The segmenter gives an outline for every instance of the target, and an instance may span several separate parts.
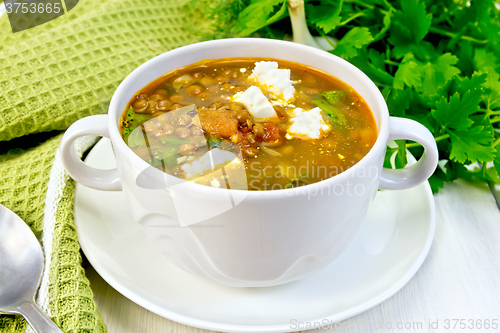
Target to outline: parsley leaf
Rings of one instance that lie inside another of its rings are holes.
[[[324,5],[321,4],[319,5],[306,4],[306,8],[307,18],[310,23],[312,23],[320,29],[326,34],[334,30],[339,23],[341,19],[340,13],[342,6],[342,0],[338,1],[331,1]]]
[[[485,84],[486,80],[486,74],[480,74],[476,72],[470,77],[461,78],[456,76],[440,89],[438,91],[438,95],[443,96],[450,96],[457,92],[462,95],[468,91],[472,90],[479,89]]]
[[[384,34],[389,30],[391,26],[391,22],[395,11],[393,8],[388,9],[387,11],[381,10],[381,12],[384,16],[382,21],[383,23],[382,27],[378,33],[374,36],[374,41],[376,41],[382,38],[383,38]]]
[[[493,160],[496,152],[495,148],[491,147],[492,136],[490,132],[484,130],[484,126],[475,126],[465,131],[458,131],[450,130],[449,133],[452,145],[450,158],[464,164],[467,161],[476,162],[487,162]]]
[[[352,58],[358,54],[358,50],[372,42],[373,38],[368,28],[362,27],[355,27],[345,34],[341,40],[337,44],[336,48],[332,52],[337,55],[342,56],[347,59],[348,58]]]
[[[244,9],[238,16],[238,27],[242,30],[238,33],[238,37],[242,37],[252,33],[266,26],[276,22],[289,15],[288,14],[285,0],[252,0],[249,6]],[[275,7],[281,5],[278,11],[275,10]]]
[[[387,40],[394,45],[403,45],[413,43],[420,43],[427,34],[431,25],[432,15],[427,13],[425,3],[417,0],[403,0],[401,3],[401,10],[396,12],[394,15],[394,20],[391,29],[391,37]]]
[[[487,109],[491,110],[493,109],[500,108],[500,75],[491,67],[484,67],[484,71],[486,74],[486,81],[482,84],[485,89],[485,94],[483,98],[485,102]]]
[[[395,140],[396,143],[398,147],[396,156],[395,157],[395,166],[397,170],[406,166],[408,162],[407,159],[406,144],[406,140]]]
[[[497,59],[497,58],[492,52],[488,52],[485,48],[479,48],[475,50],[474,58],[474,63],[477,70],[483,70],[487,67],[492,67],[492,68],[496,67]]]
[[[439,189],[444,187],[445,182],[448,182],[449,180],[446,176],[446,175],[439,166],[438,166],[434,174],[428,180],[431,187],[432,192],[434,193],[438,193]]]
[[[361,70],[367,75],[374,81],[384,85],[391,85],[392,87],[394,77],[386,71],[385,66],[385,59],[384,54],[380,53],[373,49],[369,49],[368,51],[361,49],[356,57],[349,59],[350,62]]]
[[[416,69],[419,65],[411,59],[414,57],[410,54],[404,55],[404,57],[398,69],[395,74],[393,84],[395,88],[400,90],[404,89],[405,84],[410,87],[418,87],[422,85],[421,74]]]
[[[454,76],[460,73],[459,69],[452,65],[457,64],[458,58],[450,53],[443,54],[433,61],[424,63],[416,60],[419,65],[416,69],[422,76],[422,85],[416,88],[416,90],[422,93],[426,96],[430,97],[436,94],[439,88],[447,82]]]
[[[410,102],[412,98],[412,89],[406,89],[402,90],[393,88],[385,87],[382,92],[387,103],[389,110],[391,110],[391,115],[399,117],[404,117],[406,112],[410,106]]]
[[[479,110],[478,104],[481,97],[481,91],[478,89],[467,91],[461,98],[459,93],[457,91],[449,100],[445,97],[442,97],[436,104],[436,110],[432,111],[432,115],[438,122],[441,126],[454,129],[456,130],[465,131],[472,125],[473,121],[467,118]]]

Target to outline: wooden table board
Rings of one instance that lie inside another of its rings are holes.
[[[355,327],[351,326],[340,329],[321,330],[327,332],[363,333],[375,332],[498,332],[500,329],[465,329],[445,330],[446,320],[450,320],[449,325],[454,326],[454,319],[465,319],[466,326],[471,324],[470,320],[496,319],[500,323],[500,212],[490,189],[486,186],[458,181],[448,185],[435,197],[437,221],[435,238],[428,256],[420,269],[403,289],[383,303],[363,313],[351,318],[351,322],[366,323]],[[204,333],[209,331],[182,325],[154,314],[133,303],[110,287],[90,265],[86,271],[91,283],[97,304],[110,333]],[[404,325],[413,325],[411,329],[397,329],[398,322]],[[429,329],[429,322],[434,323],[438,321],[439,329]],[[394,329],[387,329],[390,322]],[[385,329],[379,329],[383,321]]]

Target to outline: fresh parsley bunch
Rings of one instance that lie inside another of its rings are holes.
[[[500,5],[493,0],[442,0],[438,1],[424,0],[305,0],[306,21],[312,34],[325,37],[329,36],[339,40],[333,52],[358,67],[374,81],[387,101],[391,115],[413,119],[423,124],[433,133],[439,149],[440,165],[429,181],[434,192],[443,187],[445,182],[461,179],[500,184],[500,60]],[[211,30],[203,30],[207,38],[240,37],[254,35],[271,38],[288,38],[292,33],[286,0],[195,0],[188,2],[188,8],[193,11],[201,10],[204,19],[212,19]],[[424,152],[420,144],[397,141],[398,147],[388,149],[386,165],[391,155],[396,154],[395,164],[398,169],[406,164],[406,148],[418,158]]]

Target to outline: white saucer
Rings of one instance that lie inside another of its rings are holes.
[[[368,214],[349,248],[329,266],[317,273],[303,280],[276,287],[260,288],[239,288],[219,286],[183,271],[172,264],[151,246],[139,225],[129,217],[126,200],[123,192],[104,192],[77,185],[75,204],[75,216],[81,246],[87,258],[99,274],[116,290],[139,305],[163,317],[191,326],[223,332],[287,332],[300,330],[294,322],[338,322],[367,310],[389,298],[404,286],[417,271],[426,257],[434,235],[435,225],[435,213],[434,202],[429,185],[425,183],[413,189],[401,191],[380,191],[369,209]],[[97,168],[108,169],[114,167],[114,160],[109,140],[103,138],[92,150],[86,159],[86,163]]]

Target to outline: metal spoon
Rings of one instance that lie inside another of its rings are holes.
[[[44,258],[40,244],[33,233],[23,220],[11,211],[2,205],[0,205],[0,312],[21,314],[35,331],[39,333],[63,333],[35,303],[34,298],[39,285],[43,270],[44,262]]]

